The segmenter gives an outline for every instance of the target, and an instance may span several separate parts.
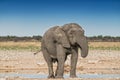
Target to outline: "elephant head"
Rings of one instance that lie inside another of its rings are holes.
[[[63,47],[70,48],[69,40],[68,39],[65,33],[62,29],[63,28],[61,28],[58,26],[57,26],[54,33],[54,38],[57,42],[58,44],[62,44]]]
[[[71,24],[67,24],[63,25],[62,29],[64,30],[69,40],[70,44],[70,45],[75,46],[77,45],[81,50],[81,55],[84,59],[88,54],[88,43],[85,35],[84,34],[84,29],[83,31],[82,27],[75,23],[69,23]]]

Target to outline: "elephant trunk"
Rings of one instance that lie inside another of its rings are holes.
[[[82,37],[78,38],[80,39],[76,39],[78,40],[77,43],[79,46],[81,50],[81,55],[84,59],[88,54],[88,44],[87,40],[85,36]]]

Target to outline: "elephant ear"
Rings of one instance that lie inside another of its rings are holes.
[[[54,34],[56,36],[54,36],[56,41],[58,44],[62,44],[63,47],[70,48],[69,40],[68,39],[64,31],[59,27],[57,27]]]

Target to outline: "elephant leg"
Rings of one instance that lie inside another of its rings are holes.
[[[58,66],[57,64],[57,70],[56,68],[55,76],[57,76]],[[67,58],[67,56],[65,56],[65,61]],[[58,65],[58,62],[57,63]]]
[[[76,66],[78,58],[78,49],[76,48],[74,49],[72,49],[71,60],[71,64],[70,77],[75,78],[73,77],[77,77],[76,74]]]
[[[57,72],[58,72],[58,65],[57,65],[56,72],[55,72],[55,76],[57,76]],[[58,64],[58,63],[57,63]]]
[[[52,60],[49,54],[46,49],[44,50],[43,51],[43,55],[45,59],[46,63],[47,61],[48,69],[49,73],[48,78],[54,78],[53,65]]]
[[[65,53],[62,45],[57,45],[57,55],[58,63],[57,67],[58,65],[56,73],[57,76],[54,77],[59,78],[63,78],[64,68],[65,57]]]

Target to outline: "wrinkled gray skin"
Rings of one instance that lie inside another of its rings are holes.
[[[67,55],[71,54],[71,64],[70,77],[76,77],[76,67],[78,56],[78,48],[82,49],[81,50],[81,55],[84,59],[88,54],[88,43],[85,36],[84,35],[84,31],[78,24],[74,23],[69,23],[71,24],[66,24],[61,27],[57,26],[50,28],[44,35],[42,39],[42,42],[41,46],[43,54],[44,57],[46,61],[48,66],[49,74],[48,78],[63,78],[64,69],[64,65],[66,58],[67,60]],[[55,74],[54,76],[53,67],[53,63],[56,62],[57,62],[57,68]]]

